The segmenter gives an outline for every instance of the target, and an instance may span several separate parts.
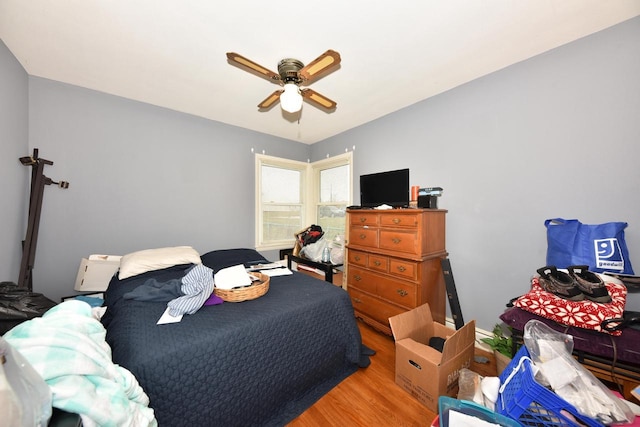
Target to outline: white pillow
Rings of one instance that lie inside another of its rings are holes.
[[[144,250],[135,252],[125,255],[121,258],[118,276],[120,280],[124,279],[150,271],[167,268],[175,265],[188,264],[200,264],[201,260],[197,251],[189,246],[180,246],[178,247],[170,247]]]

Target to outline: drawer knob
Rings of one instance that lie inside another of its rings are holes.
[[[399,266],[397,267],[398,271],[403,272],[407,271],[405,270],[407,269],[403,266]]]
[[[360,256],[357,256],[357,255],[353,258],[357,261],[360,261],[361,260]]]
[[[359,281],[363,280],[362,279],[362,277],[358,275],[355,275],[354,278],[354,280]]]
[[[395,218],[391,221],[395,224],[399,224],[401,221],[401,219],[397,218]]]
[[[395,244],[399,244],[401,241],[401,239],[397,238],[393,238],[392,241]]]
[[[360,217],[360,219],[359,219],[361,223],[367,222],[366,221],[366,217]]]
[[[366,235],[364,234],[362,234],[359,236],[361,240],[362,240],[366,239]]]
[[[397,289],[397,293],[402,297],[403,297],[408,295],[408,292],[406,290],[402,289]]]
[[[381,262],[377,260],[373,263],[377,266],[380,266],[381,264]]]
[[[353,301],[356,303],[363,303],[361,302],[363,301],[358,298],[353,298]]]

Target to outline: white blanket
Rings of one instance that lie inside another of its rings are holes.
[[[18,325],[4,335],[5,339],[23,355],[51,388],[53,399],[53,406],[74,413],[80,414],[84,426],[111,426],[115,427],[130,426],[157,426],[153,411],[148,405],[150,401],[135,378],[128,370],[112,363],[110,346],[105,341],[106,331],[101,323],[92,316],[91,308],[87,303],[76,300],[69,300],[58,305],[46,312],[42,318],[36,318]]]

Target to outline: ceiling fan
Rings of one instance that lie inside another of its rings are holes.
[[[334,110],[338,104],[330,99],[309,88],[300,89],[300,86],[307,86],[321,76],[333,71],[340,63],[341,59],[338,51],[328,50],[306,66],[299,60],[291,58],[282,59],[278,64],[278,74],[234,52],[230,52],[226,54],[230,63],[241,66],[272,82],[281,85],[283,89],[276,90],[259,104],[258,109],[267,110],[280,101],[283,110],[292,113],[299,111],[302,107],[303,98],[316,106],[326,110]]]

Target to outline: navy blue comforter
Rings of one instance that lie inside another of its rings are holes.
[[[361,338],[348,295],[344,290],[328,283],[299,273],[287,276],[271,277],[269,292],[256,300],[203,307],[193,315],[185,315],[180,323],[161,325],[155,324],[166,308],[166,303],[125,300],[122,296],[151,278],[161,281],[182,277],[189,266],[177,266],[123,280],[113,279],[105,295],[106,313],[102,320],[107,330],[107,341],[112,349],[114,362],[128,369],[134,374],[149,397],[160,427],[191,426],[232,426],[283,425],[292,420],[342,380],[357,370],[361,361]],[[203,263],[216,271],[223,267],[256,260],[261,256],[252,249],[212,251],[202,256]]]

